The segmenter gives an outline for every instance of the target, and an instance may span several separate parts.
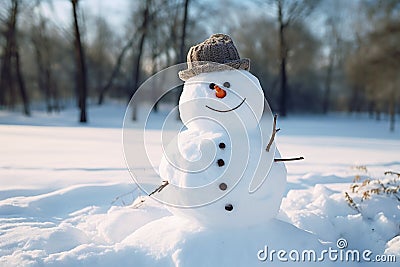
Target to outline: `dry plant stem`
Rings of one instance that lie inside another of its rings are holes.
[[[277,158],[273,160],[276,162],[280,162],[291,161],[304,160],[304,157],[298,157],[294,158]]]
[[[346,191],[345,193],[345,198],[348,203],[349,206],[358,212],[361,213],[361,210],[360,209],[354,201]]]
[[[383,188],[383,192],[388,193],[388,189],[379,179],[378,181],[379,185]],[[396,192],[391,192],[394,197],[399,201],[400,201],[400,199],[396,194]],[[396,174],[397,176],[397,173],[390,172],[390,174]],[[385,172],[386,175],[389,172]],[[400,175],[399,176],[400,178]]]
[[[271,137],[269,142],[266,148],[266,151],[269,152],[273,142],[275,138],[275,136],[278,130],[276,129],[277,115],[276,113],[274,116],[273,125],[273,129]]]

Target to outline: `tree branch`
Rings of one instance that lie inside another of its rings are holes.
[[[161,185],[152,192],[149,194],[149,196],[153,195],[153,194],[161,192],[169,183],[168,181],[163,181],[163,184]]]
[[[269,152],[273,142],[275,138],[276,133],[281,129],[277,130],[276,128],[277,114],[274,115],[273,125],[273,129],[270,140],[266,148],[266,151]]]
[[[115,78],[119,72],[122,62],[127,51],[131,48],[136,37],[136,34],[134,34],[131,39],[128,40],[128,41],[122,49],[118,57],[110,77],[109,78],[106,84],[101,90],[98,100],[98,105],[101,105],[103,102],[105,93],[110,89]]]
[[[304,157],[298,157],[294,158],[278,158],[274,159],[274,162],[282,162],[291,161],[304,160]]]

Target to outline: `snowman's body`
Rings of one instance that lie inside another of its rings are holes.
[[[244,70],[228,70],[201,74],[186,81],[180,100],[179,106],[181,117],[187,129],[179,133],[175,143],[176,148],[168,151],[161,161],[159,171],[161,177],[177,189],[169,192],[167,187],[164,192],[175,206],[192,206],[192,208],[169,207],[170,211],[174,214],[194,219],[204,225],[221,226],[248,226],[263,223],[275,217],[278,211],[285,188],[286,182],[286,169],[283,163],[275,163],[273,159],[280,156],[273,142],[270,151],[265,150],[272,133],[272,113],[269,117],[267,130],[261,131],[260,120],[264,110],[264,96],[260,85],[256,77]],[[216,97],[215,91],[210,88],[210,84],[215,84],[226,90],[226,96],[222,98]],[[199,194],[189,194],[180,189],[191,189]],[[191,200],[196,197],[205,199],[200,203]],[[207,199],[208,194],[214,196]]]

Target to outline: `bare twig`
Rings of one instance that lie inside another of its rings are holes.
[[[148,196],[152,196],[153,194],[161,192],[169,183],[168,181],[163,181],[163,184],[162,184],[149,194]],[[142,197],[139,202],[133,205],[132,208],[136,209],[140,207],[145,203],[146,199],[147,198]]]
[[[397,175],[400,179],[400,173],[395,172],[391,171],[387,171],[383,174],[388,175]]]
[[[276,128],[277,116],[277,114],[274,115],[273,125],[273,129],[270,140],[266,148],[266,151],[269,152],[273,142],[275,138],[276,133],[281,129],[277,130]]]
[[[132,206],[133,209],[136,209],[142,206],[145,201],[145,198],[141,198],[140,201]]]
[[[114,199],[111,203],[111,205],[113,205],[118,201],[122,201],[120,202],[124,205],[122,206],[126,206],[126,204],[123,198],[129,195],[135,196],[134,195],[134,193],[138,190],[137,186],[136,188],[126,193],[120,195],[115,198]]]
[[[291,161],[304,160],[304,157],[298,157],[294,158],[277,158],[273,160],[276,162],[280,162]]]
[[[152,192],[149,194],[149,196],[153,195],[153,194],[161,192],[169,183],[168,181],[163,181],[163,184],[161,185]]]

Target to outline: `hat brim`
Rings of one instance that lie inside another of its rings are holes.
[[[197,64],[197,66],[192,66],[194,67],[181,71],[179,71],[178,75],[181,80],[185,81],[199,74],[203,73],[207,73],[211,72],[229,70],[234,69],[249,70],[250,68],[250,60],[246,58],[242,59],[241,59],[228,62],[223,64],[212,62],[197,62],[202,64]]]

